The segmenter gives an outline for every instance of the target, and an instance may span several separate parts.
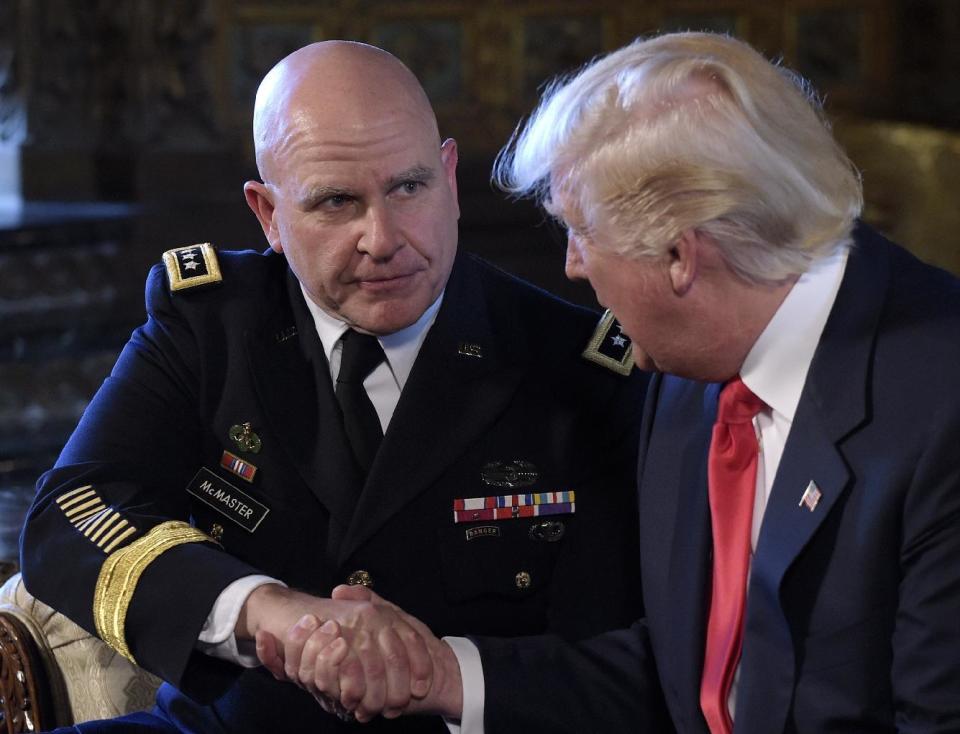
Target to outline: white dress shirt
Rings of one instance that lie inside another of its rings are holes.
[[[385,435],[405,385],[427,334],[434,322],[443,298],[442,292],[414,324],[390,335],[377,337],[386,357],[362,383],[373,404]],[[204,653],[248,667],[259,666],[252,641],[238,646],[234,633],[240,611],[250,593],[259,586],[270,583],[285,585],[280,581],[265,575],[252,575],[238,579],[226,587],[218,597],[199,635],[197,647]],[[340,339],[350,326],[323,310],[303,290],[303,296],[314,321],[330,370],[331,382],[335,383],[340,367],[342,344]]]
[[[838,243],[833,254],[816,262],[796,282],[749,352],[740,370],[743,383],[768,406],[753,420],[761,445],[758,468],[751,540],[755,550],[765,509],[814,353],[834,302],[846,267],[849,242]],[[460,734],[483,734],[484,680],[479,651],[473,643],[463,638],[446,638],[448,643],[456,639],[459,643],[453,648],[460,664],[463,687],[463,713]],[[728,702],[733,716],[739,670],[738,666]]]

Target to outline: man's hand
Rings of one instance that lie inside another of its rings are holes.
[[[412,698],[423,698],[431,688],[433,661],[422,631],[435,640],[426,628],[391,605],[374,603],[372,597],[363,598],[358,594],[341,599],[323,599],[275,585],[264,585],[251,593],[243,607],[235,629],[237,639],[257,640],[257,656],[276,678],[293,682],[314,695],[328,711],[337,711],[331,702],[339,702],[360,721],[368,721],[376,715],[396,716],[408,706]],[[423,630],[416,630],[411,621],[416,622]]]
[[[451,648],[444,642],[435,637],[429,628],[416,618],[362,586],[337,586],[330,595],[336,600],[361,602],[368,601],[378,609],[389,609],[407,623],[425,641],[433,666],[432,684],[425,696],[412,696],[407,706],[400,711],[386,702],[380,713],[389,718],[401,714],[433,714],[456,720],[460,720],[462,709],[462,683],[459,664]],[[340,691],[353,690],[363,685],[354,678],[360,670],[355,666],[345,666],[336,662],[344,653],[336,639],[331,639],[331,654],[318,660],[318,676],[329,682],[331,693],[339,686]],[[351,703],[349,699],[341,697],[340,701],[348,710]],[[375,703],[373,699],[365,699],[364,707]]]

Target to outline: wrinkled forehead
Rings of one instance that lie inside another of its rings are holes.
[[[440,142],[435,120],[414,105],[341,105],[338,112],[309,100],[304,104],[294,106],[278,121],[271,143],[265,150],[274,178],[290,173],[290,168],[309,163],[360,163],[385,169],[415,165],[434,166],[439,158]]]

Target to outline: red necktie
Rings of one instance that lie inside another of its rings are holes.
[[[708,487],[714,550],[712,588],[700,701],[701,707],[712,734],[730,734],[732,727],[727,701],[741,652],[747,578],[750,560],[752,518],[755,494],[758,458],[758,442],[752,420],[765,405],[737,377],[726,384],[720,392],[717,419],[714,425],[708,459]]]

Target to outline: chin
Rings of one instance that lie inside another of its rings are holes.
[[[353,321],[354,325],[379,336],[389,335],[408,327],[417,321],[425,309],[417,311],[407,310],[400,312],[391,309],[387,313],[377,314],[369,314]]]

